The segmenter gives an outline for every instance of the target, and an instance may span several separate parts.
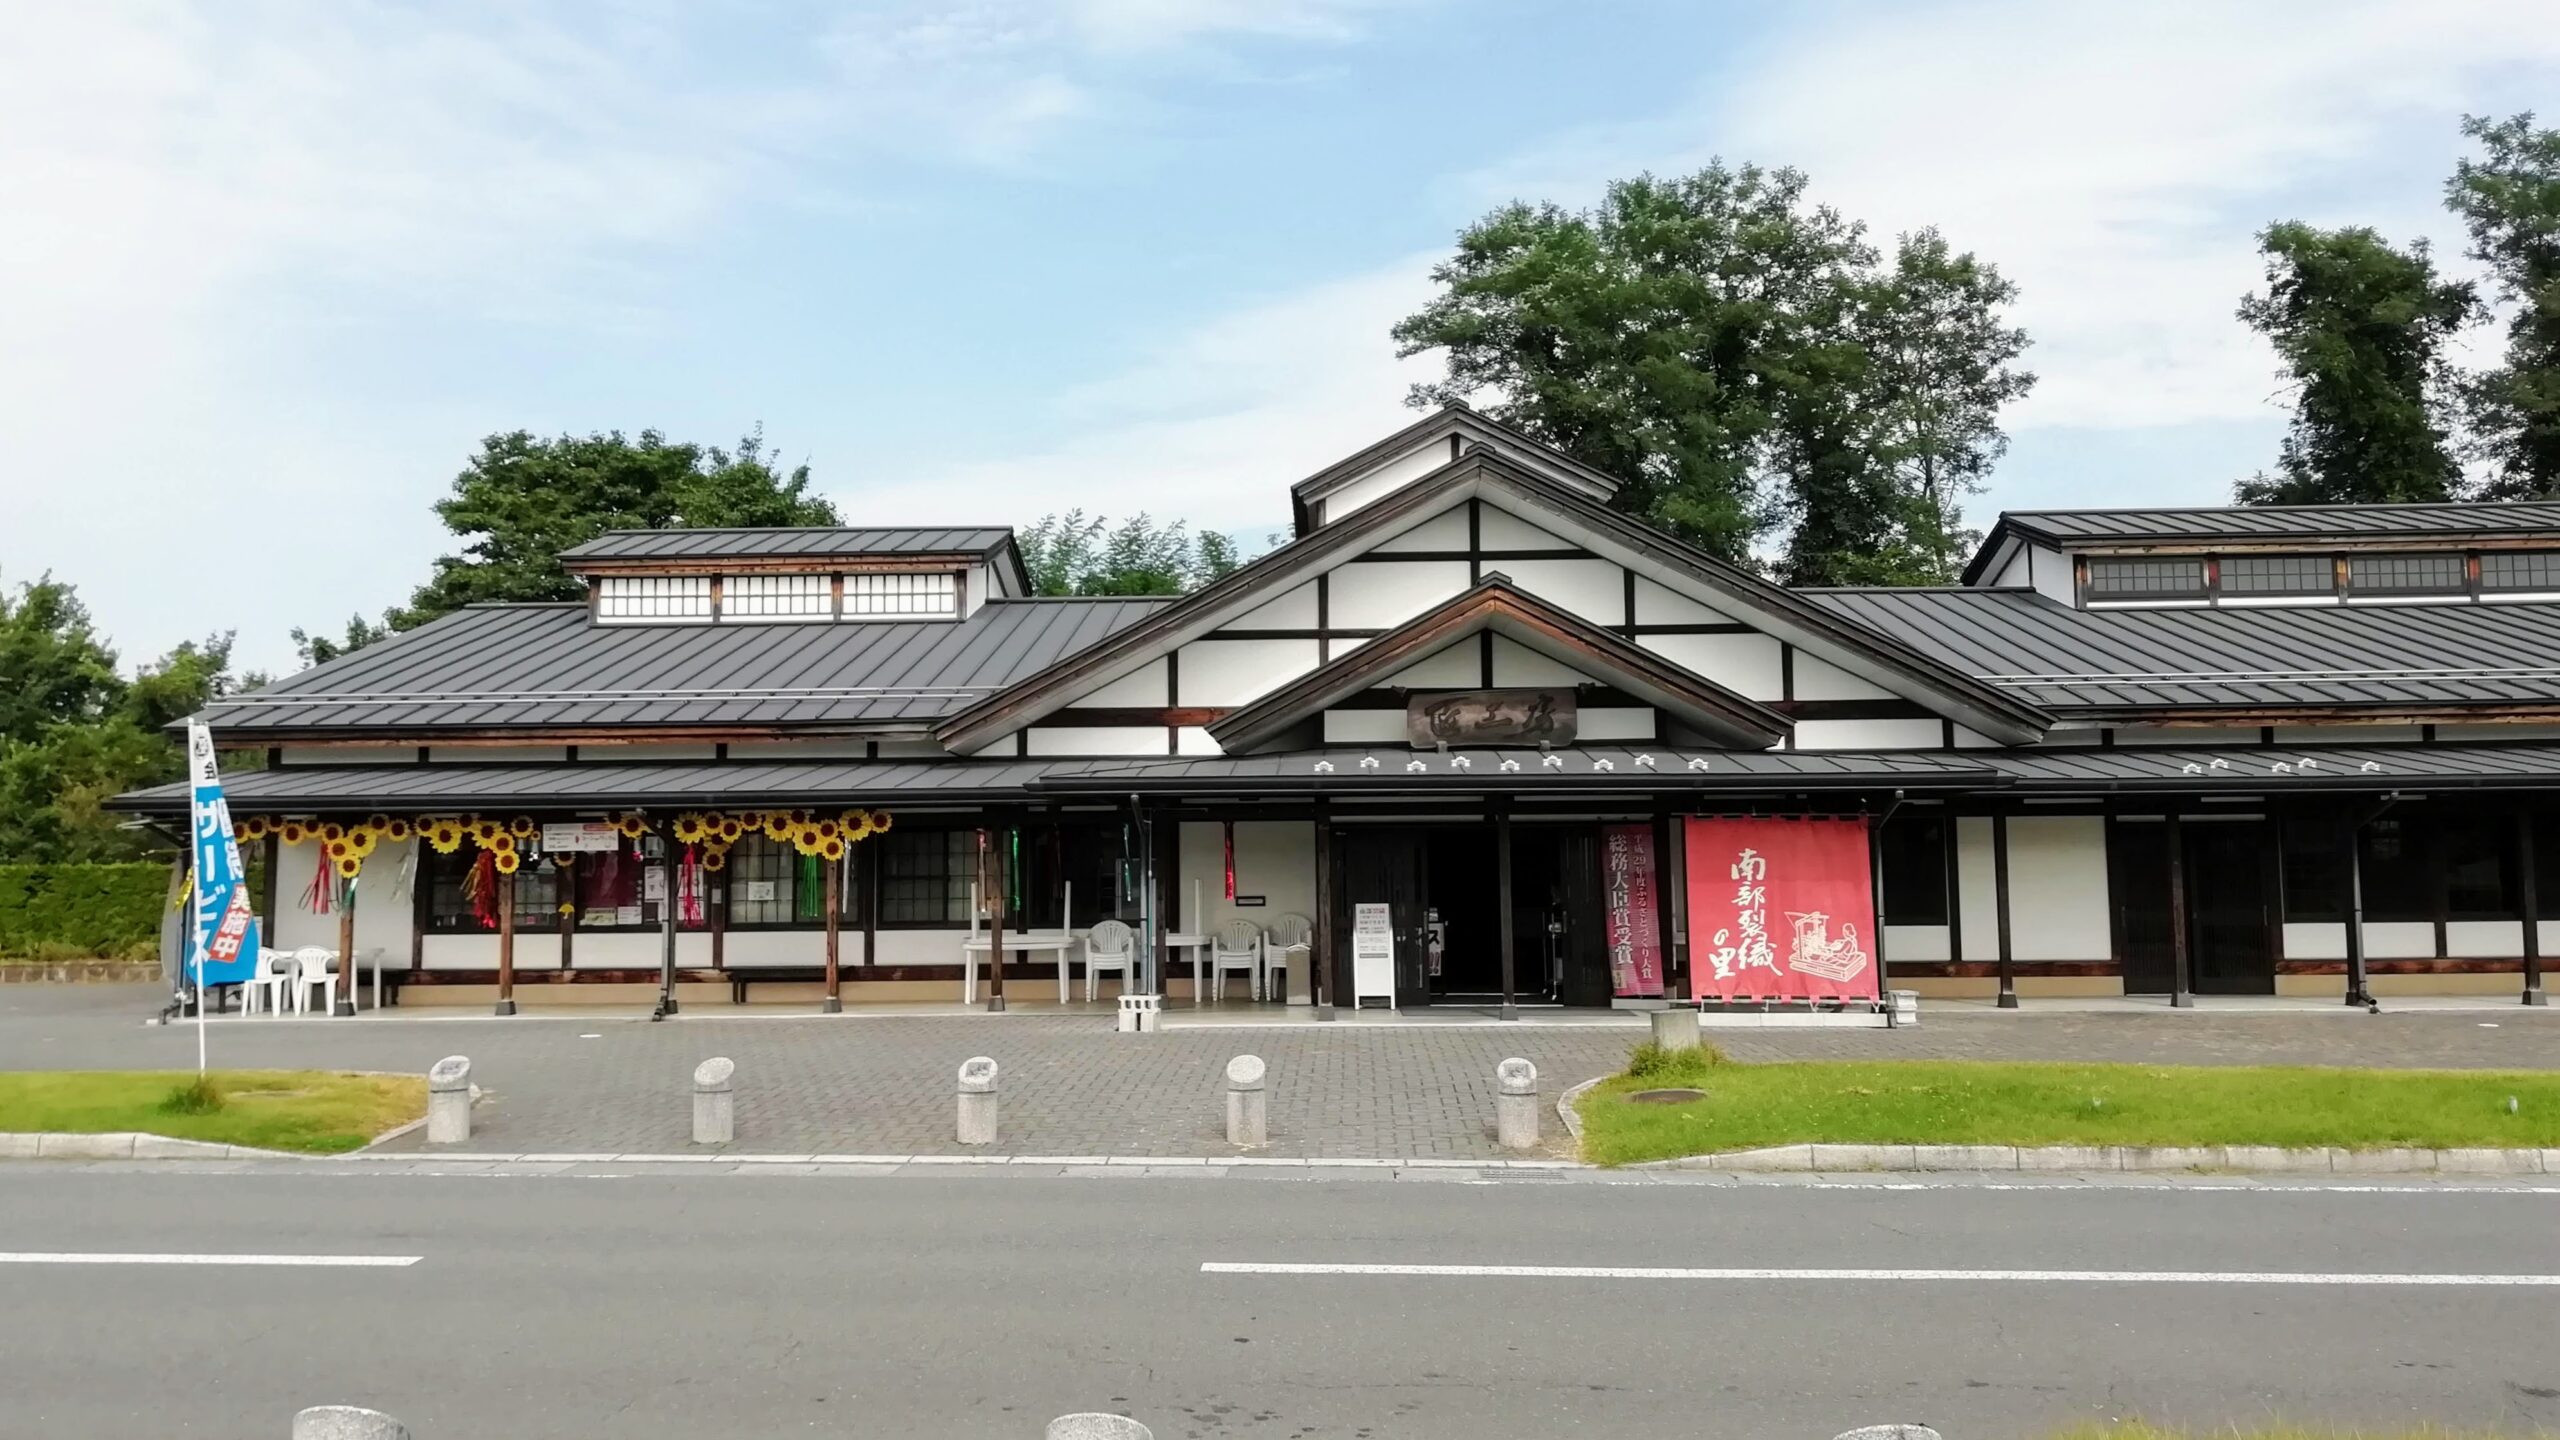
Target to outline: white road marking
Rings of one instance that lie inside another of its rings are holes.
[[[399,1268],[417,1265],[423,1256],[99,1252],[0,1252],[0,1264],[218,1266],[329,1268]]]
[[[2449,1286],[2560,1287],[2560,1275],[2357,1272],[2264,1272],[1826,1268],[1817,1269],[1596,1266],[1204,1262],[1202,1273],[1271,1275],[1721,1281],[1872,1281],[2300,1285],[2327,1286]]]

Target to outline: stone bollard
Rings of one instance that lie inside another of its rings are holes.
[[[1122,994],[1118,1000],[1118,1031],[1122,1033],[1155,1033],[1160,1029],[1161,1001],[1159,996],[1150,994]]]
[[[449,1056],[435,1063],[428,1071],[427,1144],[459,1144],[471,1139],[471,1101],[470,1062],[466,1056]]]
[[[733,1085],[735,1062],[725,1057],[712,1057],[698,1066],[693,1077],[692,1117],[692,1143],[700,1145],[728,1145],[735,1139],[735,1115]]]
[[[291,1440],[411,1440],[411,1432],[403,1424],[382,1413],[360,1407],[331,1405],[306,1408],[296,1414],[291,1426]]]
[[[998,1136],[998,1064],[992,1058],[980,1056],[966,1061],[958,1070],[957,1134],[958,1142],[967,1145],[987,1145],[996,1143]]]
[[[1226,1067],[1226,1129],[1228,1142],[1241,1146],[1259,1146],[1268,1142],[1267,1096],[1265,1089],[1266,1066],[1261,1057],[1240,1054]]]
[[[1908,1423],[1893,1423],[1860,1427],[1841,1434],[1834,1440],[1941,1440],[1940,1433],[1928,1426]]]
[[[1511,1150],[1534,1150],[1540,1145],[1540,1122],[1536,1067],[1528,1059],[1515,1057],[1501,1061],[1497,1068],[1496,1132],[1499,1146]]]
[[[1079,1413],[1056,1417],[1045,1429],[1045,1440],[1152,1440],[1152,1429],[1135,1419],[1106,1413]]]
[[[1888,1015],[1889,1028],[1913,1028],[1919,1024],[1919,996],[1917,991],[1903,989],[1888,991],[1889,1010]]]
[[[1694,1008],[1671,1008],[1650,1012],[1651,1038],[1656,1047],[1668,1051],[1700,1048],[1700,1012]]]

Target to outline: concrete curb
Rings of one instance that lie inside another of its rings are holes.
[[[1570,1136],[1578,1155],[1583,1135],[1583,1129],[1576,1105],[1578,1097],[1611,1077],[1605,1075],[1590,1079],[1568,1088],[1557,1097],[1556,1108],[1560,1121]]]
[[[84,1133],[29,1132],[0,1132],[0,1159],[182,1159],[189,1160],[330,1158],[268,1149],[182,1139],[138,1132]]]
[[[1647,1162],[1626,1168],[1752,1172],[1891,1172],[2170,1173],[2224,1171],[2248,1173],[2378,1175],[2391,1174],[2518,1175],[2560,1174],[2560,1149],[2390,1148],[2369,1150],[2243,1146],[2157,1147],[2124,1146],[2052,1147],[1799,1144]]]

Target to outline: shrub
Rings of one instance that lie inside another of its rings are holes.
[[[169,870],[155,863],[120,864],[0,865],[0,953],[36,955],[44,944],[68,947],[77,953],[54,959],[91,959],[147,941],[155,946],[167,893]]]
[[[1649,1039],[1634,1048],[1625,1072],[1630,1078],[1658,1082],[1693,1081],[1716,1067],[1729,1063],[1728,1057],[1715,1047],[1703,1043],[1695,1048],[1667,1049]]]
[[[218,1085],[208,1076],[198,1076],[172,1089],[159,1106],[164,1113],[183,1115],[205,1115],[221,1111],[226,1100]]]

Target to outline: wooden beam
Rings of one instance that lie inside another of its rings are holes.
[[[1339,978],[1335,971],[1336,930],[1334,920],[1334,878],[1333,833],[1329,804],[1319,799],[1313,819],[1314,909],[1310,954],[1312,998],[1316,1006],[1318,1021],[1333,1021],[1340,989]]]
[[[497,876],[498,938],[498,994],[494,1014],[508,1016],[518,1013],[514,995],[514,959],[516,874],[502,870]]]
[[[2012,932],[2012,917],[2008,836],[2008,815],[1996,812],[1991,819],[1999,988],[1997,1008],[2016,1009],[2018,1002]],[[1956,822],[1950,816],[1946,823],[1952,828]]]
[[[2529,1006],[2547,1005],[2543,984],[2539,939],[2540,910],[2536,868],[2534,812],[2520,809],[2516,817],[2522,928],[2521,942],[2523,985],[2520,1003]]]
[[[1507,1021],[1517,1021],[1515,934],[1512,821],[1508,805],[1496,801],[1495,816],[1501,995],[1500,1019]]]
[[[2165,841],[2168,869],[2173,979],[2171,1001],[2172,1008],[2187,1008],[2193,1005],[2190,941],[2190,922],[2183,862],[2183,842],[2180,811],[2172,805],[2165,816]]]
[[[822,859],[823,883],[825,994],[822,1004],[822,1013],[835,1014],[842,1012],[840,961],[840,861]],[[994,967],[1000,971],[1000,963]]]

